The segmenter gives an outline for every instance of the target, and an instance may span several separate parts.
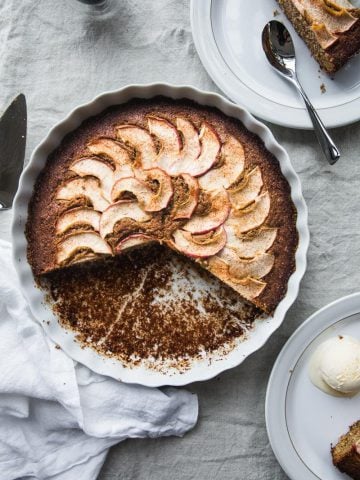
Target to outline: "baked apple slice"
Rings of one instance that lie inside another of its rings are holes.
[[[165,119],[160,117],[150,116],[148,119],[148,126],[150,133],[156,137],[160,144],[160,149],[156,159],[156,165],[170,175],[175,165],[178,161],[182,144],[180,135],[175,126]]]
[[[201,152],[201,146],[198,131],[190,121],[180,117],[176,119],[176,128],[169,122],[163,119],[159,118],[150,117],[149,122],[150,131],[160,140],[162,147],[157,160],[158,165],[170,175],[177,175],[186,171],[187,166],[198,159]],[[183,135],[181,140],[179,132]]]
[[[217,255],[214,256],[209,258],[207,267],[209,271],[229,285],[241,295],[246,299],[251,301],[260,295],[267,285],[264,281],[257,279],[249,277],[243,278],[239,278],[229,275],[229,264]]]
[[[244,208],[257,198],[263,185],[262,177],[260,168],[257,165],[252,171],[248,173],[240,183],[236,187],[230,188],[228,190],[231,202],[236,208],[240,209]]]
[[[188,174],[182,174],[181,177],[186,185],[187,195],[186,199],[175,207],[174,219],[190,219],[198,203],[199,193],[199,187],[197,179]]]
[[[212,127],[205,122],[201,127],[199,135],[199,139],[201,144],[201,151],[199,156],[194,161],[194,158],[190,156],[186,156],[177,162],[173,162],[173,166],[168,173],[174,175],[178,175],[182,173],[186,173],[196,177],[201,176],[210,169],[215,162],[220,149],[220,141],[218,135]]]
[[[180,117],[176,119],[176,128],[169,122],[160,118],[155,119],[151,117],[149,124],[150,131],[161,141],[162,149],[159,154],[157,161],[158,165],[170,175],[178,175],[187,171],[190,164],[197,160],[201,152],[201,146],[199,138],[199,134],[192,122]]]
[[[277,232],[277,228],[265,227],[261,227],[258,229],[245,233],[237,232],[236,222],[229,226],[226,221],[224,227],[227,234],[227,245],[233,249],[240,258],[252,258],[259,254],[264,253],[271,248],[276,238]]]
[[[152,218],[142,210],[136,201],[128,200],[123,200],[115,203],[111,205],[102,213],[100,221],[100,234],[103,239],[108,235],[113,232],[116,224],[117,223],[124,219],[131,219],[139,223],[146,222]]]
[[[149,169],[155,166],[155,162],[157,155],[156,147],[152,138],[148,131],[142,128],[135,125],[121,125],[116,128],[116,132],[117,136],[121,141],[135,149],[138,156],[143,169]]]
[[[185,172],[196,176],[202,175],[212,167],[216,160],[221,147],[220,140],[215,130],[207,123],[203,123],[200,130],[199,137],[201,144],[201,152],[196,162],[189,166],[189,167]]]
[[[133,234],[123,239],[119,242],[115,248],[116,253],[122,253],[131,249],[133,249],[156,241],[155,239],[150,236],[145,234],[138,233],[140,234]]]
[[[56,196],[56,200],[68,200],[68,201],[85,198],[90,201],[95,210],[104,211],[109,206],[109,202],[103,197],[101,188],[97,179],[90,177],[85,177],[83,178],[76,178],[68,180],[67,182],[58,189]]]
[[[269,213],[270,209],[270,197],[267,191],[256,198],[254,202],[244,209],[240,209],[232,208],[230,214],[228,224],[235,226],[238,233],[243,233],[261,226],[265,221]]]
[[[146,183],[137,178],[131,177],[126,177],[118,180],[113,186],[111,193],[111,198],[113,202],[121,199],[125,193],[131,193],[140,203],[144,205],[150,200],[152,193]]]
[[[201,152],[201,146],[199,138],[199,134],[197,130],[193,124],[189,120],[179,117],[176,120],[176,124],[178,131],[180,131],[182,135],[182,149],[179,157],[179,161],[183,161],[188,163],[196,161],[199,156]]]
[[[272,269],[274,262],[274,254],[262,253],[251,259],[243,259],[238,256],[235,250],[227,246],[219,252],[218,257],[230,266],[228,270],[230,277],[234,277],[237,279],[241,279],[249,277],[260,279],[267,275]]]
[[[252,259],[241,259],[238,257],[237,261],[230,264],[229,267],[229,273],[230,277],[234,277],[237,279],[241,279],[249,277],[257,279],[260,279],[266,276],[271,270],[274,264],[274,254],[264,253],[259,255],[258,255]]]
[[[264,281],[256,279],[250,277],[239,279],[232,277],[228,280],[233,284],[233,288],[235,288],[238,293],[248,300],[253,300],[260,295],[267,285]]]
[[[116,201],[122,197],[126,193],[130,193],[137,198],[138,201],[145,211],[154,212],[164,209],[169,203],[173,193],[172,186],[165,182],[158,187],[158,192],[153,192],[149,186],[143,181],[137,178],[129,177],[131,178],[122,178],[115,183],[112,189],[111,195],[112,201]]]
[[[175,248],[189,257],[198,258],[206,258],[217,254],[226,244],[226,233],[223,227],[221,225],[219,228],[206,234],[198,235],[194,235],[187,231],[179,229],[173,233]]]
[[[195,212],[187,223],[183,227],[183,229],[191,233],[204,233],[213,230],[223,224],[229,216],[230,208],[230,204],[227,192],[223,189],[218,192],[209,194],[209,206],[206,210],[205,214]]]
[[[176,128],[172,123],[165,119],[160,117],[152,116],[148,116],[148,126],[150,133],[156,137],[160,142],[161,146],[158,159],[161,159],[161,154],[173,156],[174,155],[179,154],[182,144],[180,135]]]
[[[106,163],[100,159],[95,158],[82,158],[78,159],[70,166],[70,170],[74,172],[78,175],[82,177],[91,176],[95,177],[99,179],[102,191],[103,196],[109,201],[111,200],[111,191],[114,181],[114,170]]]
[[[221,147],[221,153],[220,166],[216,168],[216,166],[203,175],[199,177],[199,183],[201,188],[208,191],[221,189],[230,187],[240,176],[243,172],[244,166],[244,151],[242,145],[238,140],[231,136]]]
[[[94,231],[99,231],[101,214],[97,211],[91,208],[87,207],[77,207],[62,213],[57,222],[55,231],[57,235],[61,235],[67,231],[71,229],[78,228],[82,228],[82,230],[84,226],[91,227]]]
[[[88,143],[87,148],[92,154],[99,156],[104,156],[110,159],[114,166],[115,173],[118,178],[122,177],[126,177],[133,176],[133,168],[129,150],[125,145],[122,145],[118,142],[112,139],[104,137],[99,138],[95,139]]]
[[[166,208],[170,201],[173,196],[173,189],[172,184],[171,177],[159,168],[151,168],[153,169],[143,170],[138,172],[137,177],[146,183],[149,187],[152,192],[152,197],[148,206],[147,204],[148,211],[158,211]]]
[[[106,241],[102,239],[98,233],[92,232],[79,232],[68,235],[57,244],[57,254],[56,258],[59,265],[62,265],[64,262],[69,263],[78,262],[96,254],[104,254],[111,255],[112,251],[110,246]]]
[[[87,149],[93,154],[99,156],[104,156],[109,159],[115,165],[113,166],[127,164],[131,167],[131,150],[123,144],[111,138],[105,137],[99,137],[90,141],[87,145]]]

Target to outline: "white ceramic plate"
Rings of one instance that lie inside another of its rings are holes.
[[[344,476],[333,466],[330,451],[330,444],[336,444],[340,436],[346,432],[351,424],[360,419],[360,395],[350,398],[328,396],[311,383],[308,373],[308,364],[312,354],[319,344],[331,337],[346,334],[360,339],[360,292],[355,294],[342,298],[319,310],[298,328],[285,345],[279,355],[273,368],[268,385],[265,410],[268,435],[274,452],[283,469],[292,480],[344,480]]]
[[[149,386],[172,385],[182,385],[192,382],[212,378],[227,369],[239,365],[247,356],[261,347],[282,322],[288,309],[294,301],[298,293],[299,284],[306,267],[306,256],[309,240],[309,234],[307,224],[307,209],[301,191],[300,181],[292,167],[287,153],[276,141],[268,128],[256,120],[246,111],[238,107],[216,94],[201,91],[188,86],[179,87],[166,84],[153,84],[151,85],[134,85],[100,95],[91,102],[75,109],[62,121],[52,129],[34,152],[20,179],[19,189],[15,199],[12,230],[14,263],[18,273],[23,293],[29,302],[33,315],[43,326],[50,337],[57,343],[74,359],[86,365],[95,371],[129,383],[137,383]],[[279,161],[282,172],[290,184],[292,198],[297,210],[297,228],[299,236],[299,242],[296,254],[296,270],[289,279],[287,294],[278,306],[273,316],[258,322],[246,341],[242,342],[226,356],[211,362],[206,359],[194,362],[192,368],[184,372],[160,372],[140,367],[127,368],[118,361],[101,356],[89,348],[83,348],[75,341],[72,333],[62,328],[46,303],[42,292],[35,287],[31,269],[26,258],[27,242],[24,233],[27,217],[28,204],[31,197],[35,180],[45,164],[48,155],[58,146],[65,135],[76,128],[87,118],[99,113],[109,106],[125,103],[132,98],[150,98],[161,94],[175,99],[182,98],[189,98],[201,104],[216,107],[226,114],[242,121],[246,128],[259,136],[264,142],[266,148],[276,156]]]
[[[235,102],[246,107],[255,115],[270,122],[288,127],[301,128],[313,128],[301,98],[291,85],[277,74],[267,62],[261,46],[261,33],[265,24],[274,17],[274,10],[282,11],[275,0],[191,0],[191,19],[194,42],[201,60],[208,73],[223,92]],[[284,23],[291,32],[295,45],[299,78],[323,121],[327,127],[336,127],[354,122],[360,119],[360,55],[354,58],[334,76],[333,80],[326,74],[321,72],[305,44],[296,33],[284,14],[280,13],[276,18]],[[320,84],[325,84],[326,93],[321,93]],[[353,3],[359,5],[359,0],[354,0]]]

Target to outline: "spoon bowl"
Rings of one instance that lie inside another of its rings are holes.
[[[285,76],[293,77],[295,73],[296,63],[295,50],[293,42],[289,32],[285,26],[281,22],[273,20],[266,24],[262,33],[262,46],[268,60],[272,66]]]
[[[309,99],[298,80],[296,73],[296,58],[294,45],[290,34],[285,25],[278,21],[272,20],[266,24],[262,32],[262,47],[269,62],[275,70],[287,79],[296,87],[303,99],[314,127],[315,134],[329,163],[332,165],[340,158],[340,152],[334,143]]]

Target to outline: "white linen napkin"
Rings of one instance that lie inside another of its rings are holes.
[[[0,240],[0,474],[2,480],[18,479],[22,477],[41,479],[72,480],[76,478],[95,480],[110,446],[127,438],[173,435],[181,436],[196,423],[198,412],[197,396],[186,391],[168,387],[161,390],[134,385],[128,385],[94,373],[84,366],[73,361],[46,336],[42,328],[32,317],[28,306],[20,291],[17,276],[11,260],[11,245],[7,242]]]

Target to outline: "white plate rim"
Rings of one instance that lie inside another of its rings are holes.
[[[207,380],[230,368],[237,366],[250,354],[259,349],[282,322],[287,311],[297,297],[300,282],[306,269],[306,255],[309,243],[309,233],[307,221],[307,208],[302,194],[300,181],[291,164],[288,154],[277,142],[268,128],[253,117],[244,109],[233,104],[218,94],[202,91],[190,86],[179,86],[163,83],[130,85],[117,90],[103,93],[91,101],[75,108],[61,121],[50,130],[44,139],[35,149],[20,178],[18,191],[14,201],[14,213],[12,222],[13,260],[20,282],[21,289],[29,304],[34,317],[43,327],[52,340],[58,344],[70,357],[97,372],[127,383],[135,383],[155,387],[166,385],[180,386],[197,381]],[[109,106],[124,103],[132,98],[150,98],[158,95],[163,95],[173,98],[188,98],[205,105],[216,107],[227,115],[237,118],[251,131],[258,135],[263,141],[266,147],[279,161],[281,170],[290,184],[291,196],[297,210],[297,221],[296,225],[299,237],[299,242],[295,257],[296,269],[289,279],[287,293],[276,309],[273,318],[262,321],[259,328],[255,328],[250,340],[241,343],[243,352],[234,349],[230,355],[202,368],[197,366],[182,373],[168,375],[146,369],[123,367],[119,361],[101,356],[89,348],[82,348],[74,340],[74,335],[60,326],[50,309],[46,307],[43,294],[35,285],[31,269],[27,261],[26,253],[27,243],[24,230],[27,218],[27,209],[36,178],[45,164],[48,154],[58,146],[65,135],[80,125],[83,120],[100,112]]]
[[[360,312],[360,292],[356,292],[336,300],[318,310],[305,320],[295,331],[287,341],[281,350],[273,366],[268,383],[265,402],[265,416],[267,432],[272,449],[280,465],[291,480],[325,480],[315,475],[299,456],[294,447],[287,428],[285,411],[287,391],[293,368],[310,343],[327,328],[341,320]]]
[[[193,38],[196,49],[204,68],[215,83],[230,99],[246,108],[255,116],[281,126],[302,129],[314,129],[305,108],[296,108],[288,107],[272,101],[250,89],[234,74],[223,58],[214,38],[211,25],[211,7],[213,0],[191,0],[190,9],[190,19]],[[356,99],[343,105],[317,109],[326,128],[333,128],[348,125],[359,120],[360,102],[360,96]]]

